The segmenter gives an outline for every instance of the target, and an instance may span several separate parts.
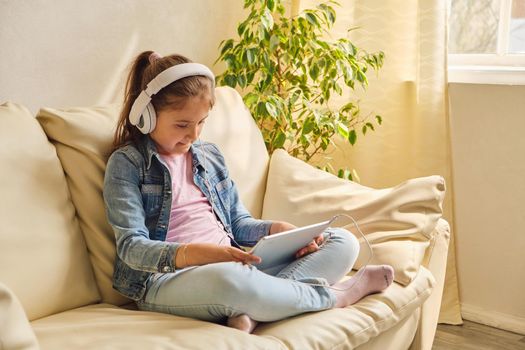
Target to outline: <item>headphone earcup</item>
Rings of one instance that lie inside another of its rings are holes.
[[[155,129],[156,123],[156,115],[155,110],[152,104],[148,102],[145,109],[140,118],[139,124],[137,126],[140,130],[142,133],[146,134],[150,133]]]

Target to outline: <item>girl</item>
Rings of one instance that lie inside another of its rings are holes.
[[[260,258],[242,250],[241,246],[253,246],[261,237],[294,228],[291,223],[253,219],[242,204],[233,181],[229,178],[223,156],[214,144],[200,141],[199,136],[214,102],[214,76],[208,68],[179,55],[162,56],[150,51],[140,54],[135,60],[127,81],[124,104],[114,137],[114,149],[107,163],[104,185],[104,196],[108,219],[115,233],[117,253],[114,270],[114,288],[124,295],[136,301],[139,309],[162,312],[216,322],[225,322],[229,326],[251,333],[258,322],[270,322],[303,313],[350,305],[369,294],[382,291],[393,282],[393,269],[388,265],[368,266],[360,270],[360,277],[339,282],[351,269],[357,258],[359,250],[358,240],[347,230],[331,228],[297,253],[295,261],[282,270],[272,274],[258,269],[250,264],[260,262]]]

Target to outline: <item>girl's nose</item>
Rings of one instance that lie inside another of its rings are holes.
[[[198,126],[196,125],[189,129],[189,132],[188,137],[193,141],[195,141],[198,137],[199,136],[198,131]]]

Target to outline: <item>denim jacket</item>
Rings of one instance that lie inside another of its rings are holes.
[[[174,264],[174,257],[180,244],[165,242],[171,209],[172,193],[171,185],[172,181],[168,168],[159,155],[153,142],[148,136],[139,146],[129,145],[119,149],[110,156],[107,164],[104,181],[104,196],[107,218],[114,231],[116,240],[116,253],[113,278],[113,287],[122,294],[134,300],[140,300],[146,292],[146,282],[152,273],[173,273],[177,268]],[[268,234],[272,222],[254,219],[241,202],[236,188],[229,176],[223,156],[214,144],[197,141],[190,148],[193,158],[193,180],[212,204],[217,217],[232,240],[233,245],[253,246],[260,238]],[[206,175],[210,190],[204,180]]]

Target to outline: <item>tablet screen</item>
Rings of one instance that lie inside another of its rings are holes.
[[[295,258],[295,253],[300,249],[306,246],[316,237],[323,233],[329,227],[331,220],[318,223],[271,235],[265,236],[254,246],[250,252],[255,255],[261,257],[262,261],[258,264],[252,264],[262,271],[269,268],[279,267],[291,263]]]

